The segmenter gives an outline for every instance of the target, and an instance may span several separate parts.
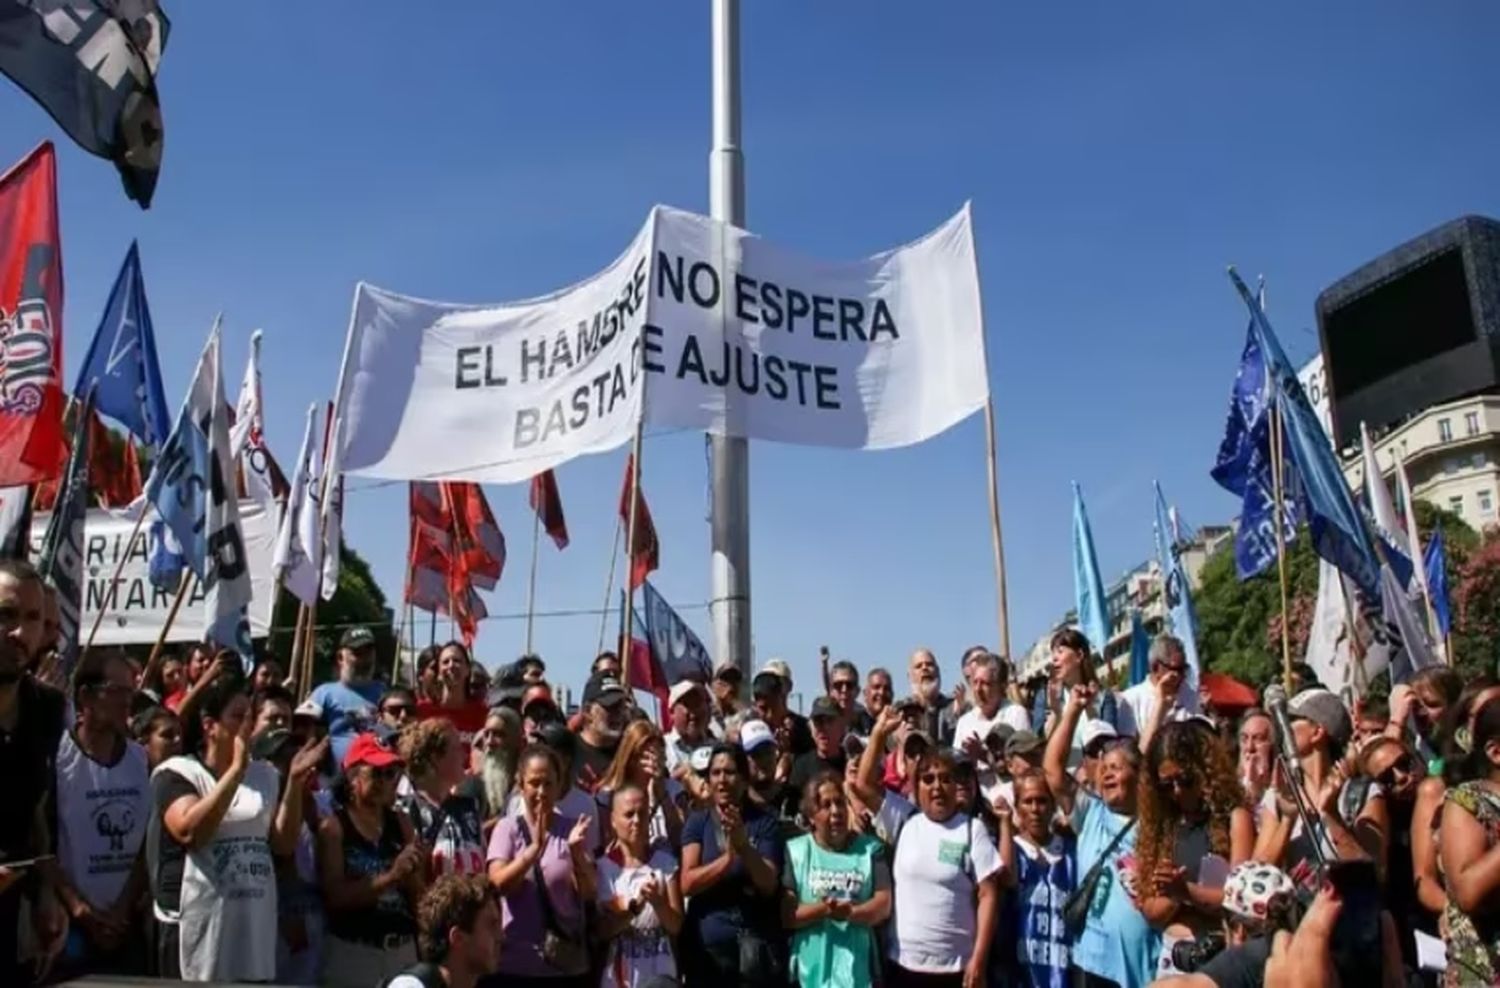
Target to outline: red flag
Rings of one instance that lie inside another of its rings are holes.
[[[55,155],[51,143],[46,141],[0,178],[0,486],[31,484],[60,474],[67,455],[63,426],[64,392],[61,384],[63,288],[60,240],[57,215]]]
[[[504,537],[479,485],[472,483],[448,482],[443,485],[446,489],[452,517],[457,560],[467,582],[481,589],[493,590],[501,576],[506,557],[506,549]]]
[[[138,493],[143,492],[143,485],[137,451],[133,439],[127,434],[125,452],[125,468],[127,480],[131,488]]]
[[[644,582],[648,574],[659,567],[659,543],[652,519],[643,494],[637,490],[634,535],[629,551],[630,563],[630,589],[634,590]],[[633,454],[627,457],[624,481],[620,499],[620,515],[628,533],[631,520],[630,507],[634,463]]]
[[[128,436],[121,437],[110,430],[96,413],[90,413],[88,446],[88,481],[90,489],[97,497],[101,505],[107,508],[122,508],[132,503],[142,492],[138,465],[134,463],[133,446]]]
[[[529,503],[540,519],[547,533],[553,540],[559,550],[565,549],[569,542],[565,519],[554,472],[550,469],[533,477],[530,483]]]

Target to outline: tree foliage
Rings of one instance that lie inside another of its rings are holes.
[[[388,673],[396,648],[392,624],[392,614],[367,562],[346,544],[341,546],[341,563],[338,587],[332,599],[318,601],[314,639],[313,684],[333,678],[333,661],[340,637],[349,627],[360,625],[368,627],[375,634],[377,649],[377,671]],[[273,618],[273,628],[266,645],[267,653],[276,657],[286,666],[291,658],[299,601],[284,589],[279,596]]]
[[[1277,567],[1242,582],[1236,574],[1232,540],[1228,541],[1206,562],[1194,600],[1198,623],[1200,652],[1206,667],[1252,684],[1268,683],[1280,668],[1283,612]],[[1500,532],[1490,531],[1481,536],[1456,514],[1419,500],[1414,509],[1423,546],[1427,544],[1435,527],[1442,529],[1447,557],[1447,574],[1454,627],[1453,640],[1455,663],[1466,675],[1493,670],[1500,647]],[[1293,661],[1303,660],[1317,596],[1318,562],[1305,528],[1288,548],[1288,613]]]

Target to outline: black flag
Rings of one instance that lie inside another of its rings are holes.
[[[120,172],[128,196],[148,208],[157,180],[163,146],[163,131],[155,77],[168,32],[168,21],[155,0],[71,0],[66,4],[45,0],[0,0],[0,70],[34,97],[76,142],[91,153],[113,160]]]

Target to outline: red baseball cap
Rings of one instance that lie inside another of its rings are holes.
[[[381,741],[372,733],[362,733],[353,740],[343,760],[343,769],[347,771],[360,764],[368,765],[373,768],[379,768],[395,764],[402,764],[402,758],[386,744]]]

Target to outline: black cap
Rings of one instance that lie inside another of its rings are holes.
[[[577,749],[576,735],[570,731],[565,723],[554,721],[540,727],[537,735],[541,743],[555,751],[559,756],[571,761],[575,756]]]
[[[892,706],[899,712],[903,710],[923,707],[921,702],[916,696],[906,696],[893,701]]]
[[[340,638],[340,648],[352,650],[357,650],[368,647],[375,647],[375,637],[369,629],[363,626],[355,626],[346,630]]]
[[[617,677],[607,673],[601,673],[590,676],[582,695],[582,704],[587,705],[595,702],[605,706],[613,706],[626,700],[628,693]]]
[[[913,749],[921,750],[921,748],[937,748],[932,737],[923,731],[913,730],[908,733],[902,743],[902,752],[910,758],[914,753]]]
[[[809,720],[816,720],[822,718],[840,718],[843,712],[831,698],[822,695],[813,701],[809,715]]]
[[[759,696],[780,695],[784,685],[783,680],[777,674],[770,672],[761,672],[755,676],[752,682],[752,695]]]
[[[529,665],[536,665],[544,674],[546,670],[545,662],[537,654],[525,654],[516,661],[515,666],[518,671],[523,671]]]

